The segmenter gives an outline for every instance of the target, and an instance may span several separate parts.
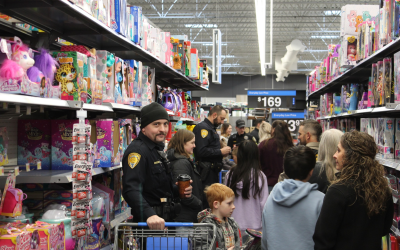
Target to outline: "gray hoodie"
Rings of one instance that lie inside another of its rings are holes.
[[[275,250],[289,249],[294,250],[310,250],[314,249],[314,245],[313,236],[316,223],[320,213],[324,198],[324,194],[317,190],[318,185],[286,178],[284,181],[277,183],[267,199],[267,202],[263,210],[262,223],[263,227],[262,244],[262,249]]]

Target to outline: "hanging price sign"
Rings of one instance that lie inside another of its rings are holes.
[[[304,113],[303,111],[299,112],[291,111],[281,111],[279,112],[272,112],[271,117],[272,121],[277,120],[281,120],[285,121],[288,125],[289,129],[291,133],[297,133],[301,122],[304,120]]]
[[[296,90],[248,90],[248,107],[251,108],[294,108],[296,103],[295,100],[296,94]]]

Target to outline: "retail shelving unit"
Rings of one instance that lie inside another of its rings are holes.
[[[117,225],[128,219],[131,215],[131,208],[129,207],[123,212],[115,216],[115,219],[112,220],[108,223],[109,222],[104,222],[104,224],[109,224],[110,224],[110,228],[114,228]]]
[[[0,0],[0,12],[6,14],[40,29],[49,34],[49,39],[54,39],[58,37],[74,43],[112,52],[117,56],[126,59],[134,59],[143,62],[145,65],[155,69],[156,75],[155,79],[157,84],[178,88],[185,90],[208,90],[180,72],[165,64],[159,59],[148,52],[125,37],[117,33],[112,29],[105,25],[83,10],[67,0],[36,0],[32,1],[22,0]],[[8,32],[15,30],[15,34],[29,36],[29,32],[14,26],[7,25],[1,29],[7,29]]]
[[[369,57],[365,59],[360,61],[357,65],[338,76],[332,80],[324,86],[308,95],[307,100],[319,99],[320,95],[330,92],[335,92],[340,91],[341,86],[346,83],[356,83],[363,82],[367,81],[371,74],[371,70],[372,64],[388,56],[392,55],[396,52],[400,50],[400,38],[396,39],[381,49],[377,51]]]

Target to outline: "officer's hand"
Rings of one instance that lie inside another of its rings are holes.
[[[153,215],[147,219],[147,223],[150,229],[155,230],[163,230],[165,227],[165,223],[164,219],[163,219],[156,215]]]
[[[227,146],[226,146],[222,148],[221,151],[222,156],[224,156],[224,157],[228,155],[229,155],[229,154],[231,151],[231,147]]]

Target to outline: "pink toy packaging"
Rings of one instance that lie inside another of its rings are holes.
[[[395,159],[400,159],[400,118],[396,118],[395,126]]]
[[[111,167],[120,164],[119,145],[119,126],[118,121],[114,121],[111,119],[104,119],[106,120],[92,121],[90,122],[92,126],[92,137],[94,144],[97,140],[97,146],[96,159],[100,159],[100,163],[99,167]],[[93,129],[93,126],[95,126],[95,129]]]
[[[16,36],[13,43],[11,47],[11,56],[3,61],[0,70],[0,92],[9,93],[23,94],[36,96],[40,96],[40,83],[31,81],[27,74],[27,70],[33,66],[35,62],[31,54],[31,50]],[[4,45],[1,48],[3,52],[8,51],[8,46]]]
[[[43,171],[44,170],[49,170],[51,167],[50,159],[51,147],[51,133],[50,129],[51,120],[18,120],[18,138],[17,142],[18,146],[17,157],[17,165],[24,165],[28,163],[36,166],[40,160]]]
[[[31,241],[35,239],[32,236],[32,232],[22,230],[14,229],[9,229],[7,234],[4,234],[0,235],[0,249],[3,250],[28,250],[32,249],[31,246],[31,242],[34,247],[36,245]]]
[[[28,231],[30,231],[37,230],[39,234],[40,244],[40,250],[55,249],[65,250],[65,236],[64,223],[62,222],[58,225],[54,224],[50,224],[45,222],[40,221],[36,221],[34,225],[31,227],[27,227]]]
[[[51,123],[51,170],[73,170],[73,146],[72,144],[73,126],[74,123],[80,123],[77,119],[73,120],[52,120]]]

